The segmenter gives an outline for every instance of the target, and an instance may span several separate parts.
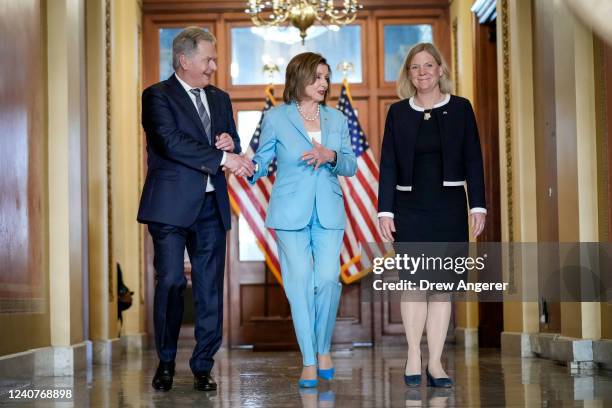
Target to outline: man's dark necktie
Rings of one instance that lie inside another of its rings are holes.
[[[201,97],[201,93],[204,89],[197,88],[189,90],[196,98],[196,103],[198,114],[205,130],[207,140],[212,146],[211,133],[211,120],[209,115],[206,110]]]

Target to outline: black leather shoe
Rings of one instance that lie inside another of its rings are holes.
[[[194,388],[199,391],[213,391],[217,389],[217,384],[209,373],[204,373],[202,374],[198,374],[194,375]]]
[[[164,391],[168,391],[172,388],[174,372],[175,372],[175,362],[160,362],[153,378],[152,385],[154,389]]]

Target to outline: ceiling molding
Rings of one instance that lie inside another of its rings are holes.
[[[244,12],[247,6],[247,2],[243,0],[143,0],[143,12],[148,14],[159,13],[210,13],[233,12]],[[366,10],[379,9],[399,9],[422,8],[448,8],[449,4],[448,0],[359,0]],[[336,1],[337,6],[341,6],[342,2]]]

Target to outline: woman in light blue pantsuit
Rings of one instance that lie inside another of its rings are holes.
[[[347,120],[341,112],[324,105],[328,94],[330,69],[325,59],[318,54],[307,52],[295,56],[287,66],[283,105],[266,111],[262,125],[259,147],[253,159],[256,169],[250,182],[254,183],[258,178],[266,175],[269,163],[275,156],[277,160],[276,180],[272,191],[265,225],[275,230],[285,292],[289,301],[296,335],[303,357],[303,371],[298,384],[302,387],[314,387],[318,385],[317,377],[333,379],[334,370],[330,355],[330,347],[341,291],[339,258],[345,226],[345,216],[343,198],[338,176],[353,176],[356,171],[356,159],[350,143]]]

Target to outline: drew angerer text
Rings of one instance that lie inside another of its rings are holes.
[[[471,291],[475,292],[490,291],[503,291],[507,290],[508,284],[507,282],[502,283],[498,282],[467,282],[463,281],[453,282],[432,282],[422,279],[417,282],[415,281],[402,280],[391,282],[387,282],[379,279],[375,279],[372,285],[374,290],[381,291],[389,290],[392,291],[412,291],[416,290],[423,291],[429,290],[444,291]]]

